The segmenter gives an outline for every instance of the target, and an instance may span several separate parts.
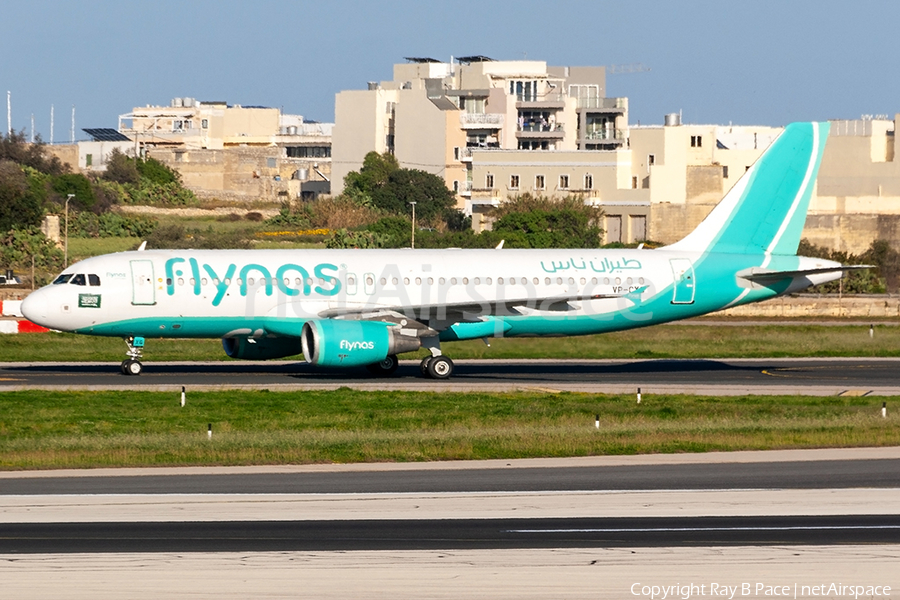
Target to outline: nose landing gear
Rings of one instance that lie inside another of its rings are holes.
[[[124,339],[129,351],[126,353],[129,358],[123,360],[120,367],[123,375],[136,376],[141,374],[143,368],[140,361],[145,341],[143,337],[135,337],[131,336]]]

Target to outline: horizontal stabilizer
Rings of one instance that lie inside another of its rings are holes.
[[[808,269],[782,271],[760,270],[752,270],[744,272],[739,272],[736,276],[750,281],[763,284],[810,275],[830,273],[843,272],[873,268],[873,265],[842,265],[834,267],[827,267]]]

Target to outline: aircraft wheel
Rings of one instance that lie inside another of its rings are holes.
[[[127,365],[129,361],[129,359],[124,359],[126,360],[123,360],[120,366],[120,370],[123,375],[127,375],[128,374],[127,369]]]
[[[428,366],[428,375],[434,379],[448,379],[452,374],[454,367],[452,360],[444,355],[432,358]]]
[[[434,357],[432,356],[428,356],[422,360],[420,364],[420,370],[421,374],[425,377],[430,377],[428,369],[430,364]]]
[[[394,373],[397,369],[399,365],[399,361],[395,355],[390,355],[381,361],[367,366],[367,370],[371,373],[377,376],[388,376]]]
[[[141,374],[142,370],[142,365],[138,360],[126,360],[123,364],[123,371],[126,375],[133,376],[137,376]]]

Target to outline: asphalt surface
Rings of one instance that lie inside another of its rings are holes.
[[[16,477],[14,473],[7,474],[0,481],[0,495],[95,494],[327,494],[513,492],[658,490],[803,489],[886,488],[900,487],[900,459],[730,463],[670,464],[588,467],[481,469],[446,469],[283,473],[256,473],[108,476],[74,477],[68,476]]]
[[[405,550],[467,549],[720,546],[764,545],[881,544],[896,543],[900,535],[900,515],[854,515],[850,516],[701,518],[536,519],[504,519],[376,521],[303,521],[187,523],[94,523],[0,524],[0,554],[114,552],[235,552]]]
[[[635,391],[640,386],[645,393],[776,394],[802,393],[816,395],[900,395],[900,359],[855,359],[601,360],[457,360],[453,378],[443,381],[424,379],[419,373],[418,362],[403,362],[394,377],[380,379],[371,377],[364,369],[330,370],[315,369],[304,363],[282,362],[145,363],[144,373],[137,377],[122,376],[118,364],[76,363],[0,363],[0,391],[20,389],[121,389],[174,390],[184,386],[196,390],[238,388],[261,389],[331,389],[343,386],[367,389],[430,390],[454,390],[461,391],[527,389],[611,392]]]

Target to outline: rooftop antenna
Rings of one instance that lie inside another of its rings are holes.
[[[71,143],[74,144],[75,142],[75,107],[73,104],[72,108],[71,131]]]
[[[34,115],[35,114],[31,113],[31,135],[30,140],[32,144],[34,143],[35,139],[35,135],[34,128],[35,130],[34,123]]]
[[[7,133],[10,137],[12,132],[11,119],[11,93],[8,89],[7,94],[7,118],[8,124]]]
[[[50,117],[50,144],[53,145],[54,133],[54,106],[55,105],[51,104]]]

